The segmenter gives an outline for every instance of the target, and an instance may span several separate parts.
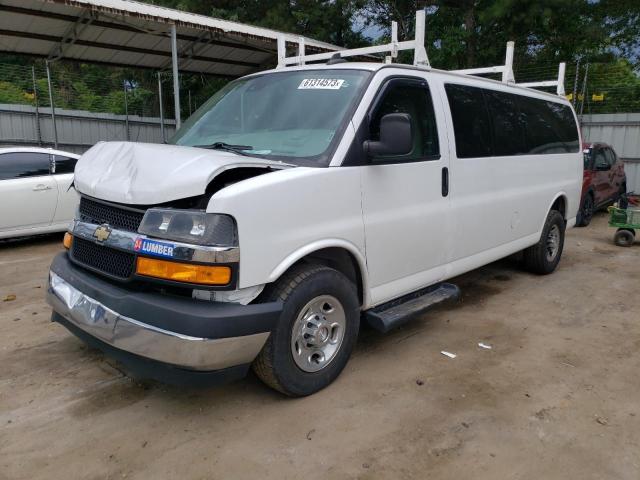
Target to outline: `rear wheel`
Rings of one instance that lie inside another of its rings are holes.
[[[630,229],[618,229],[614,235],[614,243],[618,246],[625,247],[629,247],[634,244],[635,238],[635,231]]]
[[[303,264],[293,268],[278,281],[266,295],[266,301],[282,301],[284,306],[279,322],[253,365],[254,371],[263,382],[282,393],[292,396],[303,396],[312,394],[327,386],[341,373],[349,358],[357,339],[360,314],[356,286],[338,271],[321,265],[309,265]]]
[[[588,193],[583,200],[581,208],[578,215],[578,219],[576,225],[580,227],[584,227],[589,225],[592,219],[594,211],[594,198],[592,194]]]
[[[555,270],[560,260],[563,250],[565,230],[565,224],[563,216],[557,210],[551,210],[548,215],[544,225],[541,237],[538,243],[528,248],[524,252],[524,264],[526,269],[534,273],[543,275],[551,273]]]

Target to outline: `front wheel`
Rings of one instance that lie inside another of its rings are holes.
[[[331,383],[343,370],[355,345],[358,333],[360,313],[356,286],[341,273],[326,266],[301,264],[293,268],[278,281],[266,295],[268,301],[283,301],[283,309],[280,320],[253,365],[253,370],[261,380],[269,386],[287,395],[294,396],[305,396],[317,392]]]
[[[544,275],[552,273],[556,268],[560,260],[563,250],[565,230],[565,224],[563,216],[557,210],[551,210],[548,215],[543,228],[541,237],[538,243],[528,248],[524,252],[524,260],[525,268],[530,271],[537,274]]]

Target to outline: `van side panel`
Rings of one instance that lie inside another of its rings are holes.
[[[207,207],[207,212],[229,214],[237,220],[240,252],[239,288],[274,282],[289,266],[304,255],[323,248],[334,247],[347,249],[358,261],[364,276],[366,276],[364,231],[362,218],[360,184],[360,172],[357,167],[331,168],[315,168],[299,167],[269,173],[231,185],[214,194]],[[368,295],[365,288],[365,302]],[[362,283],[366,285],[366,277]]]
[[[576,153],[526,154],[507,156],[488,156],[473,158],[458,158],[452,155],[451,168],[451,218],[455,219],[453,224],[451,268],[452,276],[510,254],[534,244],[539,240],[542,228],[550,206],[560,194],[566,198],[566,219],[573,225],[579,205],[582,174],[582,155],[579,148]],[[456,151],[453,120],[449,104],[445,102],[451,151]],[[472,79],[455,79],[455,84],[478,86]],[[511,89],[505,85],[504,90],[522,94],[521,89]],[[548,101],[548,97],[541,93],[540,98]],[[530,96],[537,96],[533,91]],[[497,90],[501,87],[491,86]]]

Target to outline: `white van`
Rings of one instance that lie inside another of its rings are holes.
[[[576,117],[567,99],[516,85],[461,74],[394,64],[333,62],[282,68],[235,80],[216,94],[183,125],[169,145],[111,142],[97,144],[77,162],[75,185],[81,196],[79,213],[66,240],[68,251],[56,256],[51,268],[48,298],[57,320],[81,338],[125,363],[134,373],[171,382],[213,382],[243,377],[251,366],[266,384],[290,396],[308,395],[330,384],[345,366],[355,344],[361,319],[384,332],[445,299],[456,297],[459,289],[445,280],[524,249],[524,266],[539,275],[553,272],[561,258],[565,229],[574,226],[579,203],[583,163]]]

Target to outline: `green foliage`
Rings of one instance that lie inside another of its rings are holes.
[[[12,83],[4,81],[0,81],[0,103],[32,103],[32,102],[27,93],[18,86]]]

